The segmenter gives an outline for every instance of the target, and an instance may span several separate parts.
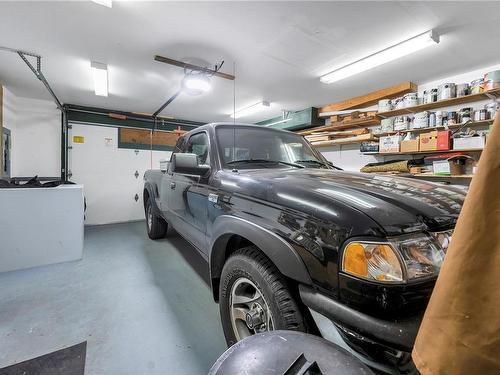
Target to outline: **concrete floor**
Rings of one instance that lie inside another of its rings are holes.
[[[226,348],[219,317],[218,305],[213,302],[207,282],[208,270],[203,258],[193,248],[177,235],[158,241],[148,240],[144,222],[88,227],[85,232],[84,259],[79,261],[4,273],[0,273],[0,368],[87,340],[86,374],[206,374],[213,363]]]

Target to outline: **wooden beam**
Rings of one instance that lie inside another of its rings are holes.
[[[206,72],[214,75],[218,77],[230,80],[234,80],[235,76],[210,69],[187,63],[161,56],[155,54],[154,60],[157,61],[187,69]]]
[[[320,113],[325,112],[329,112],[360,108],[376,104],[380,99],[390,99],[404,95],[405,93],[417,91],[417,85],[408,81],[403,83],[382,89],[366,94],[335,103],[330,104],[320,108]]]

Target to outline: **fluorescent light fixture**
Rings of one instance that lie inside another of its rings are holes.
[[[93,2],[100,5],[110,8],[112,8],[112,0],[90,0]]]
[[[230,117],[235,119],[251,115],[255,113],[257,113],[265,109],[269,109],[270,105],[270,103],[266,101],[262,101],[257,103],[256,103],[247,107],[240,109],[230,114]]]
[[[439,43],[439,36],[432,30],[431,30],[375,53],[345,66],[335,70],[320,77],[321,82],[329,84],[338,81],[397,59],[415,52],[435,44]]]
[[[91,67],[93,78],[94,85],[95,95],[102,96],[108,96],[108,73],[107,66],[108,65],[96,62],[91,62]]]
[[[186,75],[183,79],[182,84],[182,88],[190,95],[196,96],[209,91],[211,87],[210,79],[206,75],[199,73],[192,73]]]

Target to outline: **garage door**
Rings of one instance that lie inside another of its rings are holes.
[[[102,224],[122,222],[144,219],[142,195],[143,187],[143,176],[145,171],[151,168],[159,169],[159,159],[169,159],[171,152],[127,149],[118,147],[118,128],[102,126],[71,124],[72,127],[69,132],[70,149],[69,154],[69,170],[71,174],[70,181],[83,185],[87,204],[85,224]]]

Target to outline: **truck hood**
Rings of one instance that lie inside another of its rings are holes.
[[[422,230],[437,230],[453,227],[461,209],[466,193],[460,189],[410,178],[320,169],[274,169],[242,170],[235,172],[224,171],[218,176],[223,189],[291,208],[319,218],[329,220],[343,216],[367,215],[380,226],[387,236]]]

